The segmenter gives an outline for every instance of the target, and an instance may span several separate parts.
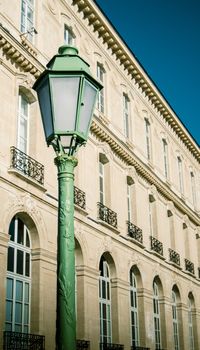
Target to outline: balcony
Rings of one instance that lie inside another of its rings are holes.
[[[31,157],[26,154],[15,147],[13,147],[15,146],[11,147],[11,163],[10,168],[18,171],[24,175],[27,176],[37,182],[41,185],[45,184],[44,183],[44,166]]]
[[[100,343],[100,350],[122,350],[124,349],[124,345],[120,344],[106,343]]]
[[[117,228],[117,214],[113,211],[107,207],[103,204],[99,202],[98,204],[97,202],[98,208],[98,218],[103,221],[112,226],[115,228]]]
[[[179,266],[180,266],[180,255],[175,251],[171,249],[169,249],[169,260],[173,263]]]
[[[141,243],[142,245],[143,241],[142,229],[141,229],[135,225],[128,221],[127,220],[128,232],[128,236],[134,239],[140,243]]]
[[[90,342],[85,340],[76,340],[76,350],[82,350],[87,349],[89,350],[90,348]]]
[[[74,204],[85,210],[86,208],[86,199],[85,192],[81,190],[75,186],[74,187]]]
[[[152,250],[162,256],[163,256],[163,244],[158,240],[154,237],[152,236],[150,236],[151,246],[151,250]]]
[[[190,273],[194,275],[194,264],[190,261],[187,259],[185,259],[185,270]]]
[[[29,349],[34,350],[45,350],[45,337],[41,335],[39,335],[23,333],[9,331],[5,331],[4,334],[3,345],[3,349],[6,350],[25,350]]]

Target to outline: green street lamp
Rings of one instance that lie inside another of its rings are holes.
[[[53,57],[47,65],[47,69],[43,72],[34,84],[33,89],[37,92],[47,146],[52,145],[56,153],[55,163],[58,169],[58,225],[57,248],[57,310],[56,333],[56,350],[76,350],[76,325],[75,302],[75,252],[74,229],[74,168],[77,164],[77,160],[74,155],[79,147],[86,143],[89,131],[97,94],[101,90],[102,86],[90,73],[89,66],[78,54],[78,50],[70,46],[63,46],[59,48],[58,54]]]

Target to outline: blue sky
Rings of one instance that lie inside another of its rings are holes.
[[[104,12],[155,83],[175,112],[199,145],[200,143],[200,0],[100,0],[96,0],[96,2]]]

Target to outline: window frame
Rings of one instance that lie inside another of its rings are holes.
[[[176,294],[174,290],[172,290],[172,314],[173,330],[174,346],[174,350],[180,350],[179,330],[178,321],[177,303],[177,298]]]
[[[169,164],[168,149],[168,144],[166,140],[166,139],[163,138],[162,140],[163,146],[163,156],[164,166],[164,170],[165,178],[168,179],[169,177]]]
[[[179,190],[182,195],[184,191],[183,173],[183,165],[182,160],[180,156],[177,156],[178,173],[179,185]]]
[[[150,122],[148,118],[145,118],[145,130],[146,146],[146,153],[148,161],[151,161],[152,160],[151,147],[151,126]]]
[[[105,343],[105,339],[107,343],[112,343],[112,320],[111,299],[111,294],[110,275],[110,271],[109,266],[107,262],[104,257],[101,257],[100,266],[100,272],[102,272],[102,276],[100,273],[99,280],[99,308],[100,330],[100,343]],[[103,322],[107,323],[106,324],[106,335],[104,334],[104,330],[105,328]],[[104,290],[103,286],[105,286],[105,299],[103,296],[104,292],[102,291]],[[103,311],[105,311],[104,317],[105,315],[106,317],[107,318],[103,318]],[[101,271],[101,263],[102,265],[103,271]]]
[[[159,298],[159,290],[158,285],[155,280],[153,283],[153,311],[154,329],[155,345],[155,349],[159,349],[162,348],[162,344],[161,329],[160,311]]]
[[[11,230],[11,224],[13,225],[14,241],[11,234],[10,240],[8,246],[8,261],[9,259],[9,248],[13,249],[13,271],[8,270],[8,262],[7,265],[7,276],[6,299],[6,308],[5,329],[12,331],[18,331],[24,333],[29,333],[30,329],[31,309],[31,244],[29,231],[27,227],[21,219],[17,215],[11,220],[10,229]],[[23,266],[22,273],[17,271],[18,267],[18,262],[17,260],[19,257],[18,253],[19,251],[23,253]],[[19,223],[23,224],[23,242],[19,243]],[[12,296],[8,298],[8,281],[12,281]],[[20,283],[22,287],[21,292],[22,294],[21,301],[19,297],[17,300],[17,284],[19,287]],[[29,275],[26,274],[26,260],[27,254],[29,257]],[[21,312],[21,322],[16,320],[17,310],[17,306]],[[25,291],[28,291],[28,300],[26,300],[26,295]],[[10,311],[10,318],[7,317],[7,312]],[[27,322],[25,322],[25,317],[27,311]],[[12,306],[8,310],[8,305]],[[27,237],[28,239],[28,245],[27,242]]]
[[[138,307],[137,288],[137,282],[136,277],[132,269],[130,271],[130,317],[131,337],[131,345],[134,346],[138,346],[140,345],[139,336],[139,319],[138,314],[139,316]],[[133,336],[134,333],[134,338]],[[134,322],[133,320],[134,318]]]
[[[66,24],[64,24],[64,44],[67,45],[71,46],[75,45],[75,36],[73,30]],[[68,37],[67,39],[69,40],[66,40],[66,31],[68,33]]]
[[[103,66],[103,65],[98,62],[97,61],[96,71],[96,75],[98,80],[100,81],[103,86],[103,88],[98,92],[97,97],[97,108],[101,113],[105,113],[105,82],[105,70]]]
[[[195,350],[194,343],[194,331],[192,315],[192,302],[190,297],[188,297],[188,322],[189,338],[189,350]]]
[[[126,138],[130,138],[130,105],[129,107],[130,101],[127,95],[125,94],[123,94],[123,118],[124,134]]]
[[[196,185],[195,176],[193,171],[190,171],[190,175],[191,185],[192,196],[193,206],[196,207],[197,200],[196,193]]]
[[[17,139],[17,147],[18,149],[26,154],[30,153],[29,152],[29,135],[30,109],[30,104],[28,100],[24,94],[20,92],[18,96],[18,120]],[[23,125],[23,123],[26,124],[26,138],[23,137],[21,133],[21,125]],[[22,110],[23,110],[22,106],[22,102],[23,100],[26,104],[27,111],[27,115],[23,114]],[[24,144],[24,149],[21,142],[21,138],[23,140]]]
[[[20,31],[25,34],[26,33],[27,33],[27,37],[30,42],[33,43],[34,39],[34,34],[35,32],[34,27],[35,17],[34,19],[35,9],[35,0],[21,0],[21,5],[20,14],[21,12],[20,21]],[[28,25],[28,20],[29,22],[28,15],[28,9],[29,7],[32,11],[32,25],[30,28]],[[23,19],[22,21],[23,15],[23,4],[25,5],[25,9],[24,16],[25,22],[23,25]]]

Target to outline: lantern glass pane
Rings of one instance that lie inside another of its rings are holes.
[[[49,79],[47,78],[42,81],[37,89],[37,91],[39,102],[41,112],[42,116],[43,125],[46,138],[47,139],[52,133],[53,135],[53,123],[51,109],[50,94],[49,83]]]
[[[51,77],[51,84],[53,100],[54,107],[55,129],[55,133],[60,133],[64,134],[68,131],[75,131],[76,119],[77,104],[79,89],[79,85],[80,77],[62,77]]]
[[[95,103],[97,94],[97,89],[90,83],[86,80],[85,81],[83,95],[82,102],[80,110],[79,129],[79,132],[83,133],[86,137],[90,123],[92,116]]]

